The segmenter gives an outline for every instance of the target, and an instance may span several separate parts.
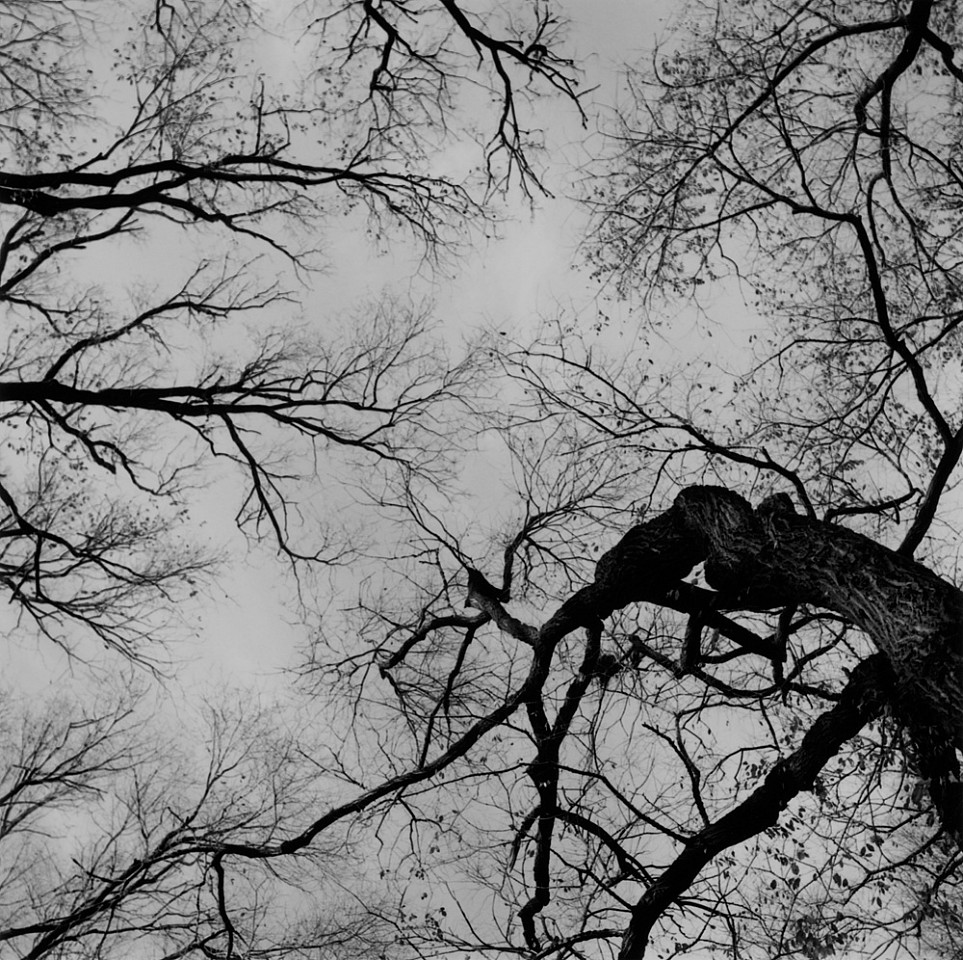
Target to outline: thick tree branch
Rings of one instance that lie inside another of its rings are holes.
[[[635,907],[619,955],[620,960],[642,960],[652,927],[668,908],[685,892],[708,862],[724,849],[749,839],[777,823],[779,814],[799,792],[811,789],[817,774],[847,740],[853,737],[885,708],[891,671],[884,656],[877,654],[860,663],[853,672],[836,705],[817,719],[794,752],[776,763],[760,787],[728,814],[708,825],[688,841],[684,850],[669,867],[647,890]]]
[[[721,605],[731,608],[764,609],[807,603],[837,612],[865,631],[888,658],[896,677],[895,706],[919,742],[962,741],[958,718],[963,715],[963,653],[960,630],[963,619],[963,593],[923,566],[851,530],[782,510],[770,511],[764,503],[757,512],[738,495],[718,487],[692,487],[682,491],[669,511],[633,529],[597,563],[596,582],[577,594],[557,614],[578,617],[581,604],[623,604],[647,600],[659,603],[676,579],[705,560],[707,582],[721,593]]]

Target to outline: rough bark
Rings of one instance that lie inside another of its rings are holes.
[[[671,596],[679,579],[704,560],[707,581],[719,594],[718,609],[766,609],[802,603],[835,611],[864,631],[886,657],[894,672],[893,706],[920,745],[950,743],[963,748],[963,592],[922,565],[847,528],[796,514],[784,494],[764,501],[755,511],[741,496],[719,487],[691,487],[682,492],[668,511],[631,529],[597,564],[596,582],[572,598],[569,616],[578,608],[618,607],[637,601],[663,602]]]
[[[652,925],[718,852],[771,826],[790,799],[810,784],[817,771],[886,704],[905,726],[944,827],[963,848],[963,809],[957,752],[963,744],[963,593],[917,562],[844,527],[798,515],[785,494],[769,498],[755,509],[739,495],[719,487],[692,487],[682,491],[668,511],[631,529],[597,564],[595,582],[574,595],[542,629],[550,635],[577,622],[587,625],[630,603],[644,601],[679,607],[685,591],[679,579],[704,561],[707,581],[717,592],[714,610],[756,610],[804,604],[835,611],[865,632],[881,652],[855,670],[837,706],[818,719],[797,751],[775,767],[761,786],[743,804],[695,836],[661,878],[636,905],[620,956],[624,960],[642,957]]]

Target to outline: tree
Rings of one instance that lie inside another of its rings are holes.
[[[270,835],[288,817],[300,818],[318,801],[318,780],[297,763],[298,740],[272,711],[260,708],[249,696],[205,707],[194,728],[201,734],[192,750],[169,733],[175,703],[145,691],[128,676],[123,689],[91,703],[90,689],[82,690],[84,704],[66,696],[25,710],[12,692],[4,697],[4,775],[0,785],[0,843],[3,849],[2,941],[24,956],[111,956],[132,949],[159,956],[222,955],[226,924],[218,905],[225,878],[210,875],[197,849],[233,837]],[[232,915],[226,938],[242,937],[252,955],[310,948],[360,956],[391,943],[390,929],[379,928],[343,894],[349,873],[342,839],[273,874],[273,889],[255,871],[231,878]],[[308,879],[324,894],[325,907],[303,905],[293,920],[278,892],[296,890]],[[330,871],[336,852],[341,871]]]
[[[960,788],[963,604],[955,579],[958,516],[953,500],[961,451],[956,163],[959,147],[958,15],[953,4],[693,5],[680,35],[632,78],[636,106],[617,132],[615,155],[586,178],[598,219],[590,249],[596,272],[624,296],[642,290],[637,352],[613,356],[575,320],[549,324],[536,342],[492,343],[491,358],[518,387],[496,428],[512,432],[520,522],[492,543],[439,508],[410,510],[423,533],[421,557],[442,567],[442,586],[407,616],[390,594],[361,611],[376,650],[384,634],[397,639],[380,657],[415,743],[390,789],[405,793],[420,869],[450,884],[463,914],[436,934],[443,947],[508,955],[676,955],[692,950],[740,956],[956,956],[961,932]],[[664,366],[657,341],[686,341],[659,313],[680,317],[680,301],[705,313],[703,331],[736,344]],[[477,885],[469,910],[447,864],[454,860]],[[358,703],[375,688],[356,655],[339,666],[358,675]],[[619,502],[643,515],[619,541]],[[417,785],[445,770],[447,781],[434,802]],[[592,547],[615,542],[591,569]],[[463,592],[478,613],[457,611]]]
[[[185,915],[162,955],[234,956],[333,949],[312,920],[285,924],[290,892],[354,849],[379,864],[382,897],[361,896],[373,950],[504,956],[667,956],[697,951],[743,956],[952,955],[963,928],[959,816],[960,594],[953,582],[951,493],[960,453],[954,170],[958,130],[953,8],[913,4],[819,4],[694,7],[681,36],[632,80],[640,96],[614,139],[619,148],[589,180],[599,217],[591,256],[599,275],[644,293],[634,352],[606,350],[619,332],[562,317],[533,340],[495,335],[471,359],[488,392],[442,378],[416,394],[418,415],[395,440],[396,410],[351,409],[388,418],[373,440],[356,423],[264,408],[304,383],[270,352],[250,374],[180,380],[224,393],[158,395],[153,381],[129,378],[128,388],[179,429],[186,417],[217,412],[200,442],[239,461],[255,515],[296,564],[332,556],[292,541],[282,519],[296,488],[235,423],[253,390],[265,390],[256,415],[309,434],[397,464],[368,485],[379,518],[397,521],[398,540],[358,547],[350,568],[349,610],[319,620],[300,685],[326,712],[320,734],[298,717],[293,742],[268,749],[291,805],[245,807],[236,791],[195,831],[189,806],[176,854],[127,853],[111,872],[81,868],[79,878],[124,891],[141,866],[177,863],[184,879],[166,908],[111,924],[119,903],[97,894],[89,912],[58,911],[15,933],[43,954],[50,931],[95,955],[127,948],[139,923],[160,939]],[[404,5],[352,4],[347,27],[327,17],[314,21],[330,47],[369,58],[360,82],[389,160],[414,149],[414,120],[437,120],[447,63],[460,36],[506,95],[506,64],[570,90],[546,38],[550,18],[513,43],[444,1],[430,30],[402,31],[416,11]],[[672,368],[647,346],[661,336],[683,339],[680,302],[703,309],[711,333],[717,295],[731,308],[744,291],[749,358],[688,356]],[[432,419],[469,398],[480,456],[423,465],[403,451],[439,447]],[[22,375],[21,401],[116,407],[124,400],[107,385],[80,384],[88,393],[44,395],[61,370],[127,334],[69,352],[53,377]],[[29,584],[57,513],[40,525],[14,500],[9,541],[21,551],[14,583]],[[511,100],[501,99],[488,174],[529,173]],[[124,444],[88,431],[77,451],[139,481]],[[306,216],[288,182],[268,181],[276,193],[256,205],[259,238],[279,212]],[[42,476],[55,432],[31,436],[23,477]],[[503,467],[496,492],[473,500],[481,460]],[[909,71],[928,75],[926,110],[907,110]],[[165,51],[177,32],[161,6],[151,34]],[[205,180],[198,209],[209,211],[232,191]],[[357,381],[373,389],[389,374],[379,363]],[[332,70],[330,89],[342,96],[353,80]],[[233,230],[236,213],[219,207],[213,223]],[[179,134],[207,128],[189,111]],[[678,327],[660,321],[657,310],[673,310]],[[300,135],[298,104],[285,117]]]
[[[455,446],[445,429],[474,394],[474,363],[448,357],[424,306],[386,298],[354,306],[340,322],[313,323],[306,306],[328,262],[318,240],[321,228],[340,218],[378,243],[403,237],[407,250],[431,262],[493,215],[498,188],[541,189],[526,120],[529,97],[552,90],[579,106],[572,66],[555,54],[558,25],[548,4],[478,16],[447,0],[415,11],[370,2],[263,9],[243,2],[113,4],[24,1],[0,7],[0,134],[5,155],[0,180],[0,296],[4,318],[0,376],[3,463],[0,577],[10,605],[4,628],[11,647],[33,636],[56,643],[73,668],[92,667],[77,701],[29,705],[9,697],[0,803],[4,873],[0,938],[21,956],[192,955],[367,954],[391,949],[398,907],[370,889],[364,902],[385,914],[380,923],[357,907],[365,844],[336,832],[281,862],[252,858],[223,866],[229,851],[259,851],[304,822],[332,788],[330,774],[311,758],[322,749],[304,728],[285,736],[286,715],[216,701],[180,742],[149,717],[159,707],[128,677],[105,695],[101,674],[118,666],[98,648],[164,672],[169,622],[223,559],[201,533],[197,489],[212,483],[235,501],[237,525],[255,543],[269,541],[300,577],[356,555],[355,531],[336,522],[360,477],[374,489],[395,473],[439,484],[450,474]],[[465,137],[482,138],[471,169],[436,175],[436,154]],[[322,907],[306,909],[301,889],[324,890]]]
[[[621,293],[641,290],[649,337],[674,335],[657,314],[689,301],[749,353],[748,363],[723,348],[723,360],[698,358],[670,371],[650,368],[645,355],[608,363],[564,329],[506,354],[506,367],[537,399],[528,420],[564,420],[589,455],[614,448],[646,465],[643,502],[673,506],[634,528],[599,561],[593,582],[574,594],[538,635],[565,621],[584,624],[630,601],[656,602],[687,614],[671,654],[661,645],[632,643],[642,657],[701,683],[653,733],[671,743],[692,790],[670,865],[644,879],[645,893],[625,897],[623,957],[641,956],[657,923],[652,949],[672,953],[668,930],[682,925],[675,949],[697,942],[734,951],[787,951],[813,956],[897,948],[952,951],[959,938],[960,775],[963,611],[959,589],[912,558],[925,545],[930,563],[954,575],[954,486],[963,440],[959,409],[955,155],[959,149],[957,19],[953,4],[776,5],[691,5],[685,31],[631,78],[636,110],[622,121],[615,159],[589,183],[598,218],[591,256],[599,276],[616,278]],[[777,750],[770,767],[743,764],[719,798],[727,748],[709,720],[724,702],[756,709]],[[737,890],[727,847],[757,837]],[[722,295],[728,312],[741,294],[749,300],[747,320],[734,322],[713,304]],[[924,783],[936,812],[921,835],[916,821]],[[746,631],[746,611],[776,610],[764,631]],[[700,560],[711,593],[678,581]],[[836,703],[813,723],[806,703],[816,698]],[[703,910],[704,923],[673,920],[673,910]],[[770,494],[754,510],[733,489]],[[822,826],[844,811],[849,824],[839,833]],[[867,737],[866,724],[883,714],[888,722]],[[858,790],[848,779],[847,764],[864,777]],[[675,798],[652,805],[660,812],[677,809]],[[769,663],[768,684],[750,663]],[[815,789],[817,810],[797,795]]]
[[[446,469],[439,432],[444,402],[469,391],[470,367],[444,357],[424,310],[389,302],[358,307],[348,337],[298,333],[294,302],[300,277],[324,262],[304,241],[325,219],[363,209],[376,233],[401,225],[433,252],[484,210],[468,184],[420,172],[432,147],[445,147],[467,87],[475,108],[494,109],[487,149],[488,178],[539,184],[527,157],[520,98],[539,83],[575,98],[575,82],[550,47],[557,24],[540,4],[517,24],[487,23],[446,2],[411,16],[370,3],[275,11],[285,37],[307,49],[282,76],[267,76],[259,59],[276,22],[259,23],[252,7],[228,1],[198,4],[145,4],[121,14],[113,6],[25,3],[4,7],[4,142],[10,158],[0,178],[4,231],[0,257],[0,288],[8,321],[0,394],[12,465],[0,490],[4,506],[3,577],[11,598],[51,640],[71,646],[78,624],[129,656],[150,658],[143,642],[158,626],[143,606],[193,582],[208,562],[193,543],[166,546],[159,534],[171,525],[201,462],[230,461],[243,479],[237,521],[257,537],[269,536],[291,561],[338,562],[347,545],[326,535],[316,514],[303,543],[294,536],[292,478],[272,458],[270,445],[281,436],[302,439],[302,452],[379,467],[409,469],[440,479]],[[113,267],[133,258],[126,286]],[[113,63],[101,62],[104,42],[113,43]],[[168,267],[156,277],[150,258],[162,258]]]

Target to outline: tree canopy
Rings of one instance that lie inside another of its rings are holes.
[[[0,813],[0,938],[20,957],[651,957],[956,957],[963,934],[963,602],[958,577],[963,382],[958,234],[963,77],[956,2],[690,2],[644,63],[629,67],[620,110],[592,116],[581,65],[566,51],[565,4],[308,3],[268,12],[243,2],[76,5],[25,1],[0,7],[0,202],[2,583],[9,600],[8,643],[59,651],[80,675],[53,698],[4,697]],[[360,234],[422,271],[473,246],[477,224],[497,224],[512,196],[552,203],[552,134],[540,129],[559,112],[600,124],[606,147],[581,173],[586,276],[603,304],[593,319],[563,312],[519,330],[474,331],[457,349],[426,306],[396,294],[329,316],[322,285],[332,246]],[[181,678],[160,682],[171,622],[232,568],[217,537],[198,530],[211,494],[226,501],[258,564],[274,552],[289,583],[304,646],[276,695],[227,690],[198,704]]]

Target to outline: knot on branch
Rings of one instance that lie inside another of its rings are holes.
[[[621,672],[624,666],[622,659],[609,652],[600,652],[594,659],[584,665],[583,670],[585,675],[594,678],[603,689],[607,687],[608,683]]]
[[[537,788],[550,786],[557,780],[557,772],[555,763],[540,757],[532,761],[525,770]]]

